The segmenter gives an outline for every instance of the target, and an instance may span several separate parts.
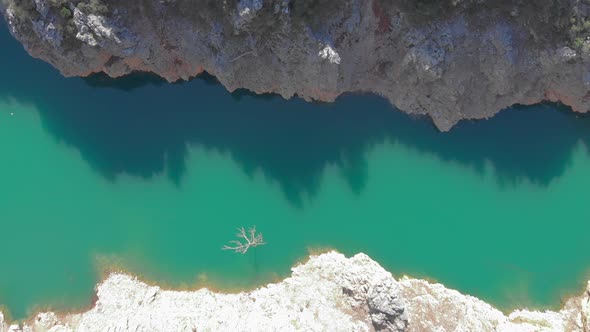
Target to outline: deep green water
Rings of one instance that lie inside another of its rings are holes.
[[[316,248],[335,248],[349,255],[363,251],[394,273],[431,278],[507,309],[516,305],[557,306],[563,295],[579,292],[590,268],[590,212],[587,201],[590,184],[590,118],[572,114],[564,106],[550,105],[513,108],[488,121],[462,123],[449,133],[438,133],[427,119],[412,119],[391,109],[387,102],[374,96],[344,96],[333,104],[311,104],[298,100],[285,101],[275,96],[255,96],[242,92],[231,95],[212,80],[200,78],[184,84],[166,84],[150,76],[137,75],[119,80],[64,78],[46,64],[28,57],[2,26],[0,30],[0,280],[0,303],[7,305],[15,318],[22,318],[37,307],[76,308],[89,303],[102,266],[115,264],[169,286],[194,285],[206,273],[208,282],[227,287],[253,286],[288,274],[290,266]],[[244,256],[219,250],[233,235],[235,227],[256,224],[269,243]]]

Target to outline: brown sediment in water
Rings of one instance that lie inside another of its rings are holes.
[[[36,305],[29,311],[28,318],[21,320],[14,320],[14,322],[23,323],[31,323],[38,314],[46,312],[53,312],[60,318],[74,314],[81,314],[94,308],[98,299],[96,291],[96,287],[104,282],[113,274],[123,274],[131,276],[148,285],[158,287],[164,291],[181,291],[192,292],[205,289],[215,293],[224,294],[234,294],[252,291],[270,284],[282,282],[290,276],[290,269],[283,274],[277,273],[268,273],[260,279],[253,283],[245,286],[230,286],[220,281],[216,281],[210,277],[206,271],[196,274],[192,281],[177,283],[168,282],[164,279],[150,278],[144,273],[139,273],[130,269],[125,266],[125,261],[118,256],[114,255],[108,255],[94,254],[96,283],[95,289],[88,304],[72,308],[60,308],[50,304],[46,305]],[[295,260],[291,266],[293,268],[305,264],[310,260],[311,256],[316,256],[337,250],[331,247],[309,247],[306,254]],[[0,306],[0,311],[5,314],[6,321],[12,321],[9,308],[5,306]]]

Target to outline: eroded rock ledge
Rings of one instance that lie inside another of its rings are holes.
[[[513,104],[530,104],[545,100],[560,101],[582,113],[590,109],[590,4],[585,0],[522,1],[518,0],[340,0],[152,0],[130,1],[102,0],[0,0],[0,7],[13,34],[31,54],[52,64],[66,76],[85,75],[102,71],[114,77],[137,71],[153,72],[171,81],[189,78],[205,70],[214,75],[230,90],[245,88],[258,93],[273,92],[288,98],[297,95],[309,100],[331,101],[345,92],[370,92],[386,97],[401,110],[413,114],[428,114],[441,130],[448,130],[460,120],[486,118]]]
[[[303,330],[308,331],[480,331],[577,331],[584,332],[590,330],[590,287],[583,295],[569,300],[559,312],[518,310],[507,316],[483,301],[426,281],[404,277],[398,280],[363,253],[350,258],[335,252],[310,257],[309,261],[292,269],[292,276],[279,283],[271,284],[253,291],[234,294],[222,294],[203,289],[196,291],[170,291],[146,284],[128,275],[114,273],[97,287],[97,300],[93,308],[83,313],[59,316],[53,313],[41,313],[25,324],[8,326],[0,313],[0,331],[233,331]]]

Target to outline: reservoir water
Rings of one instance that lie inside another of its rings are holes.
[[[120,268],[170,287],[190,287],[205,283],[228,289],[254,286],[289,275],[289,268],[313,251],[334,248],[348,255],[365,252],[395,274],[429,278],[507,309],[517,306],[556,307],[564,296],[580,292],[590,267],[590,210],[586,201],[590,186],[590,119],[556,104],[512,108],[487,121],[463,122],[449,133],[439,133],[427,119],[414,119],[392,109],[386,101],[374,96],[344,96],[332,104],[307,103],[297,99],[287,101],[275,96],[255,96],[242,91],[231,94],[210,78],[198,78],[183,84],[168,84],[146,74],[113,80],[100,76],[89,78],[62,78],[51,66],[29,57],[2,25],[0,32],[0,272],[0,300],[17,320],[39,308],[76,309],[90,304],[94,286],[106,270]],[[256,225],[269,243],[243,256],[220,250],[222,245],[233,238],[235,227]]]

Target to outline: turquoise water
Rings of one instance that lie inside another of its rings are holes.
[[[94,286],[106,268],[120,267],[171,287],[187,287],[209,283],[226,288],[251,287],[289,274],[289,267],[315,249],[335,248],[349,255],[363,251],[394,273],[431,278],[507,309],[516,305],[557,306],[564,295],[580,291],[590,266],[589,217],[586,196],[590,183],[590,118],[573,114],[561,105],[541,105],[511,109],[488,121],[462,123],[450,133],[439,133],[427,119],[412,119],[392,109],[385,100],[372,96],[346,96],[331,104],[310,104],[297,99],[285,101],[275,96],[255,96],[243,91],[231,95],[209,77],[181,84],[167,84],[149,75],[137,75],[114,81],[101,76],[65,79],[45,63],[29,58],[3,27],[0,31],[0,73],[0,186],[0,299],[18,319],[43,306],[68,310],[89,304]],[[243,256],[219,250],[233,236],[235,227],[256,225],[269,243]]]

